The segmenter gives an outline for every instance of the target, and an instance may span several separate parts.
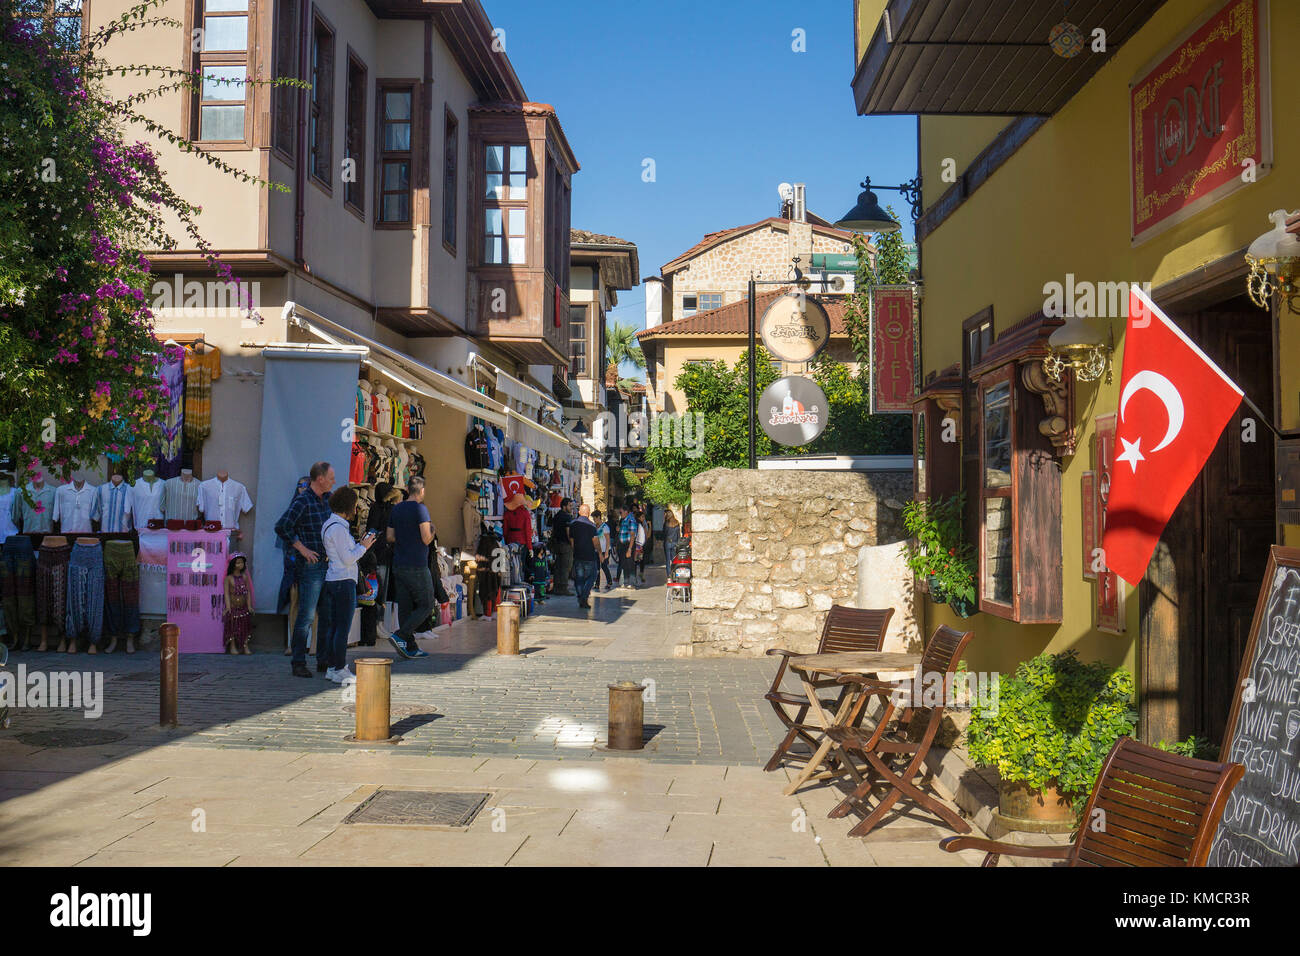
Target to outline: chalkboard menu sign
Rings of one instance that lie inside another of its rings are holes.
[[[1207,861],[1209,866],[1293,866],[1300,862],[1300,548],[1273,547],[1254,615],[1220,759],[1244,764],[1245,775],[1229,797]]]

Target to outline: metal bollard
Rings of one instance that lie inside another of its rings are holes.
[[[164,623],[159,627],[160,641],[160,725],[166,727],[175,727],[178,723],[178,702],[177,698],[179,677],[178,673],[179,661],[178,641],[179,637],[179,626],[172,623]]]
[[[344,739],[351,742],[397,743],[402,739],[400,735],[391,735],[391,669],[393,661],[389,658],[359,658],[354,661],[357,676],[355,708],[355,734]]]
[[[502,602],[497,608],[497,655],[519,655],[520,607],[516,602]]]
[[[632,681],[623,681],[608,685],[609,695],[608,748],[614,750],[638,750],[643,748],[643,684]]]

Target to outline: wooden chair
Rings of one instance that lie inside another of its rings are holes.
[[[831,818],[844,817],[865,799],[880,779],[889,788],[874,809],[849,832],[852,836],[864,836],[874,829],[893,805],[903,796],[939,817],[959,833],[970,833],[970,826],[951,808],[913,782],[921,770],[945,711],[944,690],[952,686],[950,678],[973,634],[941,625],[927,643],[913,687],[927,687],[937,680],[940,700],[936,706],[920,706],[922,701],[911,700],[912,692],[891,683],[882,682],[869,676],[844,675],[838,681],[860,685],[863,691],[854,720],[844,727],[831,729],[827,734],[848,760],[854,751],[863,754],[867,762],[862,783],[827,815]],[[886,706],[874,729],[867,731],[858,726],[862,709],[871,698],[882,698]],[[886,732],[896,711],[899,716],[897,730]],[[907,763],[900,772],[894,768],[905,759]]]
[[[833,605],[828,611],[816,653],[873,652],[880,650],[895,609],[862,609]],[[780,689],[790,657],[801,656],[789,650],[773,648],[767,651],[768,656],[781,656],[781,661],[770,689],[764,696],[788,731],[763,769],[771,771],[779,767],[796,739],[802,739],[815,751],[819,742],[811,735],[823,731],[819,725],[805,723],[810,704],[805,695],[786,692]],[[839,682],[833,679],[813,681],[813,686],[820,688],[839,686]],[[835,711],[850,688],[841,687],[839,699],[828,706],[828,710]],[[787,706],[797,708],[793,718],[788,714]]]
[[[1111,749],[1088,801],[1075,842],[1068,846],[1023,846],[964,836],[944,838],[939,845],[950,853],[969,848],[988,851],[982,866],[996,866],[1000,855],[1063,860],[1069,866],[1204,867],[1228,797],[1244,773],[1243,765],[1200,760],[1167,752],[1121,737]]]

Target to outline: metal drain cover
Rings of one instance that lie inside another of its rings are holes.
[[[396,826],[418,826],[467,827],[483,808],[491,794],[486,792],[447,792],[416,790],[397,790],[381,789],[374,793],[344,819],[345,824],[366,824]]]
[[[34,746],[60,748],[104,745],[119,742],[126,739],[126,734],[114,731],[89,728],[85,729],[77,728],[30,732],[17,734],[16,738],[25,745]]]
[[[151,681],[156,682],[160,680],[160,674],[156,671],[139,671],[115,675],[115,679],[122,681]],[[179,671],[178,678],[180,682],[193,682],[205,676],[207,672],[193,672]]]

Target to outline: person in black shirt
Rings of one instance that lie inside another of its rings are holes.
[[[590,608],[589,596],[596,580],[600,549],[597,529],[590,519],[590,507],[584,503],[579,509],[579,514],[568,526],[572,547],[573,570],[579,608]]]
[[[561,508],[552,519],[551,528],[551,549],[556,557],[553,595],[570,595],[569,584],[574,559],[572,544],[569,532],[569,526],[572,519],[572,499],[564,498],[561,503]]]
[[[367,530],[377,531],[379,535],[369,552],[361,559],[360,568],[363,573],[376,572],[378,581],[378,589],[374,605],[361,607],[360,644],[364,646],[375,646],[379,635],[378,626],[382,619],[389,590],[390,567],[392,556],[392,546],[385,538],[392,507],[401,500],[401,491],[387,482],[379,482],[376,486],[374,503],[370,508],[367,519]]]

